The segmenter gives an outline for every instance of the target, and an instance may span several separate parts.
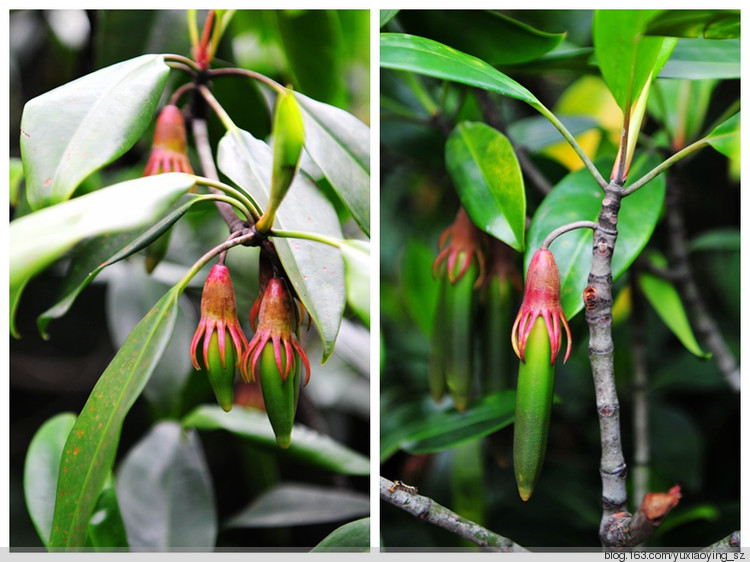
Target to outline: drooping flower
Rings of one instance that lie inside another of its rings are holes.
[[[485,260],[482,245],[482,231],[477,228],[470,219],[462,206],[458,212],[454,221],[441,235],[438,242],[439,253],[433,264],[433,276],[437,275],[438,269],[443,262],[447,265],[447,276],[451,283],[455,284],[467,271],[475,257],[479,266],[479,272],[474,286],[478,287],[483,282],[485,274]]]
[[[551,347],[551,357],[550,364],[554,364],[561,347],[562,338],[561,323],[567,335],[567,347],[564,362],[569,358],[572,343],[569,326],[561,305],[560,296],[560,281],[559,272],[553,254],[547,249],[540,248],[533,255],[527,271],[523,302],[514,323],[511,334],[511,338],[513,349],[520,360],[525,362],[525,352],[527,340],[537,318],[541,317],[545,323]]]
[[[201,370],[201,362],[208,370],[221,368],[225,369],[231,366],[231,362],[227,362],[227,335],[229,337],[235,365],[244,352],[247,345],[247,340],[237,317],[237,305],[234,295],[234,290],[228,268],[224,265],[218,263],[211,268],[203,288],[203,295],[201,299],[201,318],[190,346],[190,354],[193,360],[193,365],[196,369]],[[221,365],[213,365],[210,360],[210,348],[214,333],[217,337]],[[203,342],[199,356],[197,346]]]
[[[283,382],[296,367],[298,359],[302,361],[306,369],[305,385],[310,379],[310,367],[309,360],[297,336],[302,312],[298,307],[290,291],[285,286],[286,282],[282,278],[274,277],[268,280],[258,307],[257,318],[257,329],[244,354],[241,365],[241,373],[245,381],[256,380],[258,361],[266,345],[272,345],[279,375]]]
[[[157,119],[151,153],[143,174],[145,176],[171,172],[193,173],[187,154],[187,146],[185,122],[180,109],[174,105],[165,105]]]

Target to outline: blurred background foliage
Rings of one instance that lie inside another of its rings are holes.
[[[142,254],[106,269],[80,296],[66,315],[50,323],[48,340],[41,339],[35,318],[55,302],[67,263],[59,263],[34,279],[26,290],[16,319],[22,339],[10,341],[10,547],[42,546],[25,507],[22,484],[24,460],[31,438],[44,421],[61,412],[78,412],[102,371],[134,325],[201,254],[226,239],[227,229],[214,206],[198,205],[174,226],[167,256],[150,277],[145,271]],[[198,455],[206,457],[219,525],[217,547],[311,547],[347,520],[367,516],[368,478],[313,468],[306,461],[256,447],[230,432],[199,432]],[[25,212],[19,148],[19,127],[23,106],[29,99],[102,67],[146,53],[191,54],[186,12],[165,10],[133,11],[23,11],[10,12],[10,107],[11,215]],[[316,99],[345,109],[369,125],[369,12],[360,10],[236,11],[220,45],[214,66],[238,66],[255,70]],[[318,430],[363,456],[369,456],[369,331],[347,310],[333,357],[320,367],[321,347],[314,329],[303,336],[313,369],[312,382],[302,393],[296,421]],[[174,337],[151,381],[127,417],[118,451],[117,467],[136,445],[146,445],[169,431],[160,422],[178,420],[197,405],[216,403],[204,373],[194,371],[189,356],[190,341],[198,321],[201,289],[208,268],[196,277],[183,298]],[[237,125],[264,139],[270,132],[270,101],[254,82],[233,77],[213,81],[213,93]],[[320,497],[313,494],[295,494],[299,501],[286,503],[287,513],[272,513],[248,523],[227,522],[265,492],[290,481],[324,489],[350,491],[352,510],[333,514],[320,508]],[[244,248],[230,253],[226,263],[231,267],[241,324],[249,334],[248,312],[258,292],[257,249]],[[120,159],[86,180],[78,193],[142,175],[148,157],[154,126]],[[246,404],[257,403],[257,389],[249,385],[236,390],[236,400]],[[172,71],[162,102],[187,78],[182,72]],[[362,236],[355,222],[340,211],[344,232],[350,237]],[[224,132],[217,118],[208,122],[214,147]],[[200,173],[197,157],[191,152],[193,167]],[[198,12],[201,28],[207,12]]]
[[[419,487],[421,493],[525,547],[582,547],[599,545],[598,528],[601,516],[600,435],[587,348],[588,332],[582,313],[571,319],[574,351],[566,364],[558,363],[545,466],[533,496],[526,504],[519,498],[512,469],[512,423],[486,436],[492,421],[477,415],[478,400],[458,417],[448,397],[436,405],[430,400],[427,375],[436,290],[430,271],[440,233],[451,223],[460,204],[444,163],[446,135],[461,120],[484,120],[475,90],[408,72],[381,69],[381,463],[381,475]],[[702,360],[687,351],[647,304],[635,304],[629,288],[634,278],[632,269],[615,284],[614,340],[624,453],[633,479],[633,341],[639,334],[647,343],[651,454],[649,490],[664,491],[678,483],[684,497],[652,539],[649,546],[705,547],[739,528],[740,428],[739,395],[728,387],[713,360]],[[516,11],[497,13],[454,11],[381,13],[381,31],[414,34],[434,39],[487,61],[528,89],[565,122],[591,158],[614,157],[622,116],[592,61],[591,11],[572,10]],[[679,182],[693,270],[702,296],[738,362],[740,340],[739,165],[713,150],[705,148],[670,171],[670,180]],[[713,41],[681,38],[672,58],[654,85],[641,139],[643,147],[668,156],[676,122],[690,130],[686,144],[711,130],[722,113],[739,100],[739,40]],[[525,104],[491,94],[490,100],[509,138],[551,186],[582,165],[554,128]],[[386,548],[467,546],[450,533],[423,523],[381,501],[381,541]],[[476,373],[476,382],[505,378],[512,390],[518,365],[508,342],[495,342],[506,347],[511,359],[491,372]],[[524,167],[528,216],[532,215],[544,196]],[[466,422],[466,429],[442,436],[442,443],[429,452],[418,431],[431,431],[433,445],[448,428],[447,419]],[[669,256],[667,229],[662,217],[648,246]],[[634,335],[635,306],[644,310],[640,331]],[[681,88],[692,93],[681,99],[670,94]],[[518,293],[511,317],[515,316],[521,301]],[[515,262],[522,269],[520,253]]]

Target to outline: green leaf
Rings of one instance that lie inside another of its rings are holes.
[[[525,88],[484,61],[427,38],[394,33],[380,33],[380,67],[415,72],[476,87],[511,97],[525,102],[536,108],[542,106],[538,99]]]
[[[335,530],[327,536],[310,551],[313,552],[323,552],[330,551],[339,552],[343,551],[350,552],[370,552],[370,517],[353,521],[345,524]]]
[[[119,507],[114,481],[110,474],[100,494],[95,508],[88,525],[88,543],[96,550],[107,551],[115,548],[122,549],[129,546],[128,538]]]
[[[526,270],[533,254],[552,230],[570,222],[581,220],[596,221],[601,208],[603,192],[587,170],[582,169],[565,176],[545,198],[535,212],[529,227],[525,263]],[[645,186],[623,200],[618,217],[618,236],[612,260],[613,281],[619,278],[639,254],[650,238],[660,216],[665,194],[665,179],[661,174]],[[569,321],[583,308],[582,293],[586,286],[591,265],[592,233],[590,229],[576,229],[557,238],[550,247],[560,272],[562,307]],[[644,155],[634,160],[626,186],[658,164],[656,156]],[[611,165],[612,159],[599,163],[604,166]]]
[[[343,474],[358,475],[369,475],[369,459],[352,450],[345,447],[327,436],[316,432],[300,424],[295,424],[293,430],[293,441],[289,448],[284,450],[279,449],[270,423],[264,413],[248,409],[234,408],[229,412],[224,412],[220,407],[212,405],[204,405],[192,411],[181,421],[184,427],[206,430],[223,429],[275,452],[280,456],[308,466],[313,466]]]
[[[274,243],[280,259],[299,297],[317,326],[324,346],[323,361],[327,359],[332,352],[342,317],[345,303],[345,285],[343,260],[338,249],[321,243],[306,240],[274,238]],[[235,130],[227,133],[220,141],[218,151],[218,164],[220,169],[238,185],[249,192],[262,208],[266,208],[271,182],[272,153],[270,147],[247,132]],[[334,208],[304,176],[298,174],[276,216],[275,227],[281,230],[301,231],[320,234],[337,239],[343,238]]]
[[[397,18],[404,32],[417,36],[425,36],[496,66],[518,64],[528,62],[538,58],[557,47],[565,37],[565,33],[547,33],[492,10],[428,10],[422,11],[402,10]]]
[[[295,91],[294,96],[298,101],[302,110],[305,133],[305,149],[311,158],[323,173],[362,229],[369,237],[370,227],[370,128],[351,114],[335,107],[316,101]]]
[[[283,48],[296,90],[303,92],[316,99],[340,106],[346,104],[347,92],[342,61],[342,49],[343,39],[340,21],[335,11],[329,10],[280,10],[275,12],[281,39],[279,44]]]
[[[411,454],[431,453],[451,448],[487,435],[512,423],[515,409],[515,390],[510,390],[488,395],[471,403],[465,412],[458,412],[447,399],[437,405],[428,397],[412,401],[381,416],[383,421],[381,429],[381,462],[401,448]]]
[[[174,173],[145,177],[124,182],[24,216],[11,222],[9,230],[10,270],[11,333],[16,336],[13,318],[22,291],[29,279],[47,267],[78,243],[87,238],[105,233],[131,230],[158,219],[180,195],[184,194],[194,183],[194,175]]]
[[[526,201],[521,169],[510,141],[498,131],[483,123],[464,122],[457,125],[449,137],[445,149],[446,165],[466,211],[476,226],[519,251],[523,251],[526,215]]]
[[[296,483],[281,483],[255,499],[252,504],[230,519],[226,525],[230,528],[258,528],[281,527],[327,523],[359,517],[370,513],[369,496],[351,490]]]
[[[730,39],[719,41],[715,41],[703,39],[679,39],[669,59],[659,74],[659,78],[680,78],[696,80],[707,79],[739,79],[741,74],[740,49],[740,39]]]
[[[143,228],[120,233],[107,234],[86,240],[76,247],[65,277],[61,283],[58,302],[40,315],[37,320],[39,331],[46,340],[46,328],[51,320],[63,316],[69,309],[82,290],[105,268],[139,251],[161,235],[197,202],[207,200],[203,196],[186,195],[175,203],[163,217],[153,224]]]
[[[27,183],[27,197],[32,210],[68,200],[81,182],[93,172],[125,153],[146,130],[155,111],[170,70],[160,55],[144,55],[102,69],[50,91],[27,102],[22,113],[20,146]]]
[[[740,39],[740,10],[665,10],[650,21],[646,29],[646,34],[679,37],[703,37],[707,39]]]
[[[170,338],[174,328],[178,299],[182,288],[179,284],[165,294],[135,328],[108,366],[93,389],[65,443],[57,492],[52,531],[49,543],[51,549],[76,549],[84,546],[86,527],[114,461],[121,428],[125,417],[146,384]]]
[[[649,401],[650,434],[652,455],[652,470],[667,482],[678,482],[687,489],[699,489],[702,484],[704,468],[704,453],[706,448],[702,432],[687,412],[672,406],[655,397]],[[691,373],[683,373],[685,377],[689,377]]]
[[[680,297],[673,283],[649,273],[641,272],[638,276],[638,283],[642,292],[662,320],[680,340],[688,351],[699,357],[707,358],[712,355],[703,351],[696,340]],[[654,252],[650,252],[647,259],[658,267],[666,267],[667,262],[664,257]]]
[[[451,451],[450,485],[452,494],[452,509],[466,518],[479,525],[484,525],[485,506],[488,502],[484,479],[483,444],[482,440],[473,440],[456,447]]]
[[[365,324],[369,329],[370,323],[370,242],[354,239],[347,239],[342,242],[340,247],[345,264],[346,276],[345,274],[347,300],[356,314]]]
[[[655,77],[660,69],[658,63],[664,39],[660,37],[650,37],[643,34],[649,21],[657,12],[653,10],[599,10],[594,13],[593,28],[593,39],[597,60],[603,77],[620,108],[627,114],[652,76],[652,71]]]
[[[47,547],[52,525],[60,460],[67,437],[76,420],[76,416],[71,413],[61,413],[47,420],[37,431],[31,441],[26,456],[24,468],[24,494],[29,515],[43,544]]]
[[[214,548],[218,532],[217,515],[210,471],[196,431],[184,432],[178,422],[166,421],[154,425],[144,438],[133,447],[123,461],[117,476],[117,488],[123,518],[132,548],[165,551],[176,549],[209,550]]]
[[[708,135],[707,140],[712,147],[729,158],[735,158],[739,159],[740,155],[740,112],[738,112],[718,126]]]

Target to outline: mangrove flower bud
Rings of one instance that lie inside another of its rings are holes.
[[[521,361],[525,362],[525,355],[527,340],[537,318],[543,318],[551,346],[551,353],[550,364],[554,364],[560,349],[562,340],[561,322],[567,335],[567,347],[564,362],[568,359],[571,349],[571,339],[569,326],[560,302],[560,281],[559,272],[553,255],[549,250],[540,248],[534,254],[529,265],[526,278],[523,301],[513,326],[511,334],[512,347]]]
[[[187,147],[185,123],[180,109],[174,105],[166,105],[157,118],[151,153],[143,174],[145,176],[171,172],[193,173],[187,154]]]
[[[210,382],[220,406],[226,411],[231,410],[233,399],[233,387],[235,370],[247,344],[246,337],[242,331],[237,317],[235,296],[228,268],[221,264],[216,264],[212,268],[205,282],[201,303],[201,318],[191,344],[191,356],[194,367],[198,370],[205,368],[208,373]],[[227,346],[227,335],[230,341]]]
[[[267,209],[256,225],[258,232],[265,233],[272,227],[276,212],[291,185],[298,168],[301,154],[304,143],[304,128],[301,112],[292,91],[286,90],[277,96],[274,115],[273,132],[274,140],[271,188]]]
[[[544,247],[535,252],[528,268],[522,305],[511,331],[512,346],[521,361],[519,365],[514,423],[513,464],[519,494],[525,502],[529,499],[539,478],[544,458],[553,397],[555,361],[561,346],[561,320],[567,334],[568,344],[565,360],[569,357],[571,346],[570,331],[560,303],[560,283],[559,272],[552,253]]]
[[[435,276],[442,262],[447,265],[447,278],[454,285],[467,271],[475,257],[479,267],[479,271],[473,287],[479,287],[484,279],[485,271],[485,261],[481,241],[481,231],[472,223],[462,206],[458,212],[454,221],[441,235],[438,242],[439,253],[433,264],[433,276]]]
[[[184,121],[181,111],[174,105],[168,105],[163,108],[156,122],[152,151],[142,176],[156,175],[162,173],[176,172],[193,173],[187,154],[186,130]],[[166,255],[169,244],[171,229],[152,242],[146,249],[146,270],[150,274]],[[193,185],[191,192],[196,190]]]
[[[310,376],[310,366],[307,356],[298,339],[299,313],[294,298],[286,288],[284,280],[276,277],[268,280],[265,291],[261,298],[258,316],[258,327],[244,354],[241,366],[241,373],[244,380],[260,380],[261,388],[267,414],[280,447],[287,448],[291,442],[291,434],[299,395],[301,364],[306,367],[306,376],[304,384],[308,383]]]

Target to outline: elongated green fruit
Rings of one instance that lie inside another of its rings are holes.
[[[218,334],[215,330],[212,334],[208,354],[208,365],[206,369],[208,373],[208,378],[218,403],[224,411],[230,411],[233,403],[233,398],[234,382],[236,366],[236,356],[235,349],[231,341],[227,341],[225,347],[225,358],[224,365],[222,365],[218,340]],[[226,338],[229,340],[228,333]]]
[[[431,396],[435,402],[439,402],[443,397],[446,391],[445,368],[446,345],[447,339],[450,335],[450,327],[445,324],[445,299],[446,284],[450,282],[441,275],[437,277],[438,289],[438,294],[432,329],[430,357],[428,365],[428,374],[429,388]]]
[[[473,346],[475,325],[475,296],[474,285],[477,279],[478,271],[478,264],[473,260],[462,277],[452,284],[448,282],[445,286],[445,314],[443,320],[446,324],[445,328],[450,330],[450,336],[445,343],[445,375],[446,385],[457,410],[464,411],[468,404],[470,397],[474,363],[474,351]],[[463,253],[457,261],[462,264]]]
[[[304,129],[301,111],[292,92],[286,90],[278,95],[274,113],[273,135],[274,139],[271,189],[268,204],[265,212],[256,225],[256,229],[261,233],[266,232],[272,227],[276,212],[290,186],[297,171],[304,142]]]
[[[275,358],[273,344],[268,342],[261,353],[259,370],[261,387],[266,409],[267,415],[274,431],[278,445],[285,450],[291,443],[291,437],[300,389],[300,361],[296,361],[286,380],[282,380]],[[282,346],[282,368],[286,369],[285,356]]]
[[[505,390],[510,386],[511,377],[510,373],[514,362],[510,359],[515,357],[510,346],[500,343],[509,341],[513,322],[513,306],[514,290],[512,280],[508,277],[499,277],[494,275],[489,278],[484,295],[482,324],[483,328],[480,332],[481,344],[481,365],[480,372],[482,376],[483,389],[490,393]]]
[[[549,422],[553,396],[554,378],[554,367],[551,363],[551,345],[544,320],[538,316],[528,337],[525,350],[525,363],[521,362],[519,368],[515,411],[513,457],[516,480],[520,496],[525,502],[531,496],[541,471],[545,453]]]

